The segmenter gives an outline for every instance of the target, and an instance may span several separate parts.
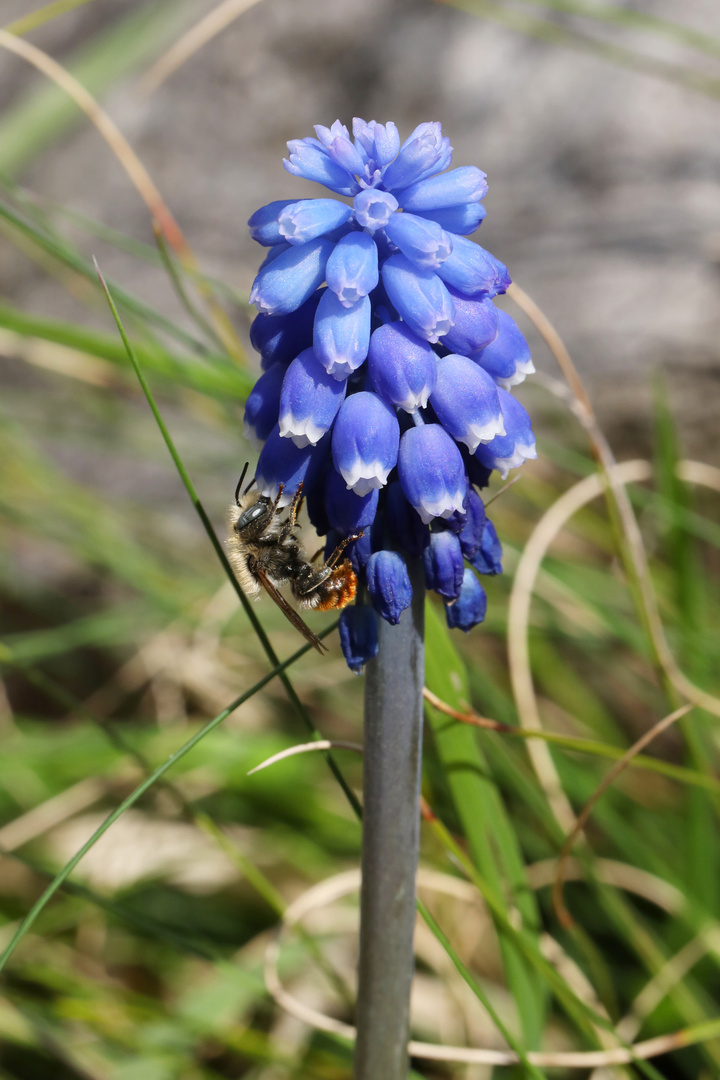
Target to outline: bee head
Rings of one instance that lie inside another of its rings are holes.
[[[273,515],[273,501],[265,496],[260,496],[255,502],[241,513],[234,525],[235,532],[240,536],[251,538],[260,536],[268,524]]]

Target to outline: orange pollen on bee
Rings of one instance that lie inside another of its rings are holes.
[[[321,591],[323,596],[315,609],[324,611],[343,608],[355,598],[357,587],[357,577],[349,561],[345,560],[342,564],[334,569],[332,574],[324,584]]]

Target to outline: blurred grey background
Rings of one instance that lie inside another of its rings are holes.
[[[281,166],[286,140],[312,134],[312,125],[361,117],[395,121],[405,135],[420,121],[440,119],[455,148],[454,164],[477,164],[488,173],[490,188],[479,241],[508,264],[513,278],[538,302],[562,333],[620,452],[645,446],[651,407],[652,374],[665,371],[686,449],[709,460],[720,458],[718,392],[720,388],[720,197],[720,99],[584,51],[533,38],[492,20],[427,0],[264,0],[249,9],[151,94],[142,92],[141,75],[179,34],[217,4],[197,1],[160,8],[140,0],[95,0],[34,33],[30,38],[65,63],[98,32],[147,9],[161,12],[148,32],[148,54],[101,95],[104,105],[140,154],[206,269],[246,292],[261,254],[244,227],[250,212],[270,199],[311,194],[314,188],[289,176]],[[81,120],[52,134],[52,144],[11,163],[14,174],[27,187],[137,237],[152,240],[147,211],[97,132]],[[596,41],[637,51],[651,65],[682,66],[720,81],[720,62],[658,33],[612,27],[551,12],[547,27],[591,32]],[[82,312],[53,279],[0,239],[0,291],[20,306],[49,317],[74,318]],[[141,295],[180,317],[161,272],[103,248],[104,266]],[[658,1],[624,5],[720,37],[720,4],[715,0]],[[22,61],[4,54],[0,59],[0,108],[15,111],[43,80]],[[546,7],[507,1],[487,6],[507,17],[548,18]],[[24,0],[1,0],[3,24],[35,7]],[[537,366],[554,374],[552,359],[538,346]],[[5,168],[3,130],[0,123],[0,168]]]

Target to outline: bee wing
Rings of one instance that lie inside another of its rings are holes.
[[[309,628],[296,611],[274,585],[267,575],[262,567],[256,564],[254,568],[254,572],[263,587],[285,616],[310,644],[321,654],[327,652],[327,649],[316,635]]]

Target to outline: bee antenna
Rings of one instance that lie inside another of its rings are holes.
[[[256,482],[256,478],[253,478],[247,486],[244,491],[243,494],[247,494],[255,484]]]
[[[240,490],[242,486],[244,480],[249,466],[249,462],[246,462],[244,466],[235,490],[235,501],[238,506],[239,504],[239,500]]]

